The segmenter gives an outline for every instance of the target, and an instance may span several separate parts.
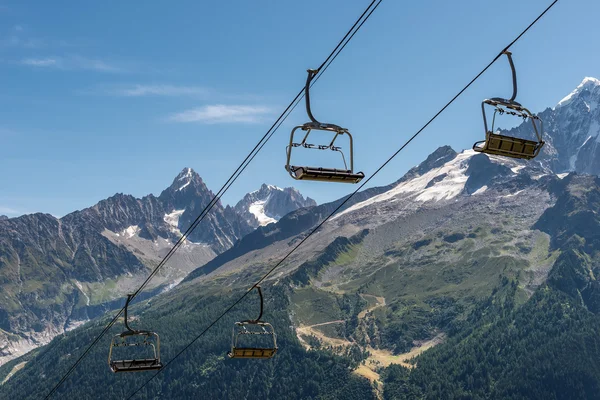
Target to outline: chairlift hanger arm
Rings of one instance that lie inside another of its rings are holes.
[[[242,322],[246,322],[254,324],[261,322],[261,320],[263,312],[263,305],[264,301],[261,287],[257,285],[258,286],[254,286],[255,289],[257,289],[259,295],[260,301],[260,311],[259,315],[257,319],[251,320],[242,321]]]
[[[127,329],[128,332],[136,332],[135,330],[131,329],[129,325],[128,324],[128,306],[133,296],[132,294],[128,294],[127,297],[126,303],[124,309],[124,324]]]
[[[314,77],[318,74],[319,70],[307,69],[308,74],[305,87],[305,100],[307,113],[310,119],[314,124],[320,125],[322,124],[318,121],[316,119],[313,115],[311,110],[310,97],[310,86],[312,81]]]
[[[507,56],[510,66],[512,74],[513,92],[512,97],[511,95],[510,102],[511,102],[515,101],[517,94],[517,80],[516,71],[512,57],[512,53],[510,51],[506,50],[502,53]]]

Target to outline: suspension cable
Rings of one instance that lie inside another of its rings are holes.
[[[184,243],[186,239],[202,221],[232,185],[238,178],[271,138],[277,130],[295,108],[298,102],[303,98],[304,88],[303,87],[267,131],[217,193],[196,218],[184,233],[136,291],[131,295],[131,301],[141,292],[158,272],[168,261],[172,256]],[[362,26],[381,2],[383,0],[372,0],[368,6],[324,61],[319,67],[320,74],[314,79],[313,85],[343,50],[356,33]],[[83,360],[91,350],[117,321],[126,307],[122,307],[119,311],[98,335],[46,396],[45,399],[49,399],[71,374]]]
[[[365,180],[349,195],[321,222],[291,250],[273,267],[237,300],[199,334],[158,371],[128,397],[127,400],[131,399],[151,381],[163,371],[220,320],[238,304],[258,285],[259,285],[270,275],[293,253],[317,231],[335,214],[375,176],[384,168],[406,147],[458,98],[498,60],[503,54],[507,50],[513,45],[559,1],[554,0],[542,13],[505,48],[483,69],[430,119],[377,169],[370,177]]]

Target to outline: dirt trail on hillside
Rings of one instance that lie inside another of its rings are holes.
[[[13,367],[13,368],[10,372],[4,379],[0,384],[1,385],[5,384],[12,376],[24,367],[27,362],[21,362]]]
[[[379,374],[375,371],[382,367],[387,367],[392,364],[398,364],[408,368],[415,367],[409,361],[437,344],[442,343],[445,338],[445,333],[440,333],[433,338],[419,343],[406,353],[395,355],[390,350],[380,349],[375,349],[369,346],[365,348],[370,354],[368,358],[353,372],[368,379],[370,382],[377,382],[377,388],[376,393],[378,398],[382,398],[381,390],[383,386]],[[311,347],[301,336],[313,336],[320,340],[323,345],[335,347],[347,347],[357,344],[344,338],[335,338],[329,337],[319,330],[313,328],[333,324],[345,323],[345,320],[335,320],[307,326],[300,325],[296,329],[296,334],[299,340],[308,351]],[[369,297],[375,299],[377,303],[360,312],[357,317],[363,320],[367,314],[378,308],[387,305],[384,297],[365,294],[361,294],[362,298]]]
[[[308,326],[300,326],[296,328],[296,334],[301,343],[308,351],[311,347],[302,337],[302,335],[307,336],[315,336],[324,343],[334,346],[347,346],[351,344],[350,342],[344,339],[331,338],[326,336],[318,330],[314,329],[316,327],[339,323],[345,323],[345,320],[335,320],[316,324]]]
[[[373,298],[377,300],[377,304],[374,305],[362,311],[358,314],[358,319],[363,319],[366,315],[367,313],[371,312],[375,309],[386,305],[386,301],[384,297],[380,296],[376,296],[367,294],[363,294],[359,295],[364,298],[363,299],[367,296]]]

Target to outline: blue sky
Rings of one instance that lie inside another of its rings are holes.
[[[14,216],[35,211],[61,216],[119,192],[140,196],[160,193],[183,167],[193,167],[216,192],[303,84],[307,68],[317,67],[370,1],[366,0],[286,1],[170,2],[41,2],[0,0],[0,214]],[[549,4],[550,0],[460,1],[431,0],[410,2],[385,0],[313,89],[313,110],[318,119],[348,127],[355,137],[355,168],[369,175]],[[588,76],[600,77],[599,26],[600,2],[593,0],[562,0],[512,49],[519,76],[519,101],[535,112],[552,107]],[[380,186],[394,181],[438,147],[449,143],[456,151],[467,148],[484,135],[479,109],[482,98],[510,95],[510,73],[505,59],[501,59],[468,91],[371,183]],[[304,108],[299,106],[223,199],[231,205],[264,182],[284,186],[294,186],[320,203],[341,197],[354,189],[352,185],[292,181],[284,169],[284,150],[291,128],[307,121]]]

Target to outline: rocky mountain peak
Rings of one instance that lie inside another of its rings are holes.
[[[410,169],[401,179],[396,182],[396,184],[409,180],[422,175],[436,168],[439,168],[448,162],[454,159],[459,154],[450,146],[446,145],[440,147],[433,152],[422,162],[418,165]]]
[[[600,79],[586,77],[572,92],[565,97],[553,108],[549,108],[538,114],[543,122],[543,138],[546,143],[538,159],[555,173],[559,174],[571,171],[596,175],[600,174],[600,111]],[[531,123],[527,121],[517,127],[504,132],[508,134],[532,139]]]
[[[282,189],[276,186],[263,183],[259,189],[247,194],[235,205],[234,210],[247,221],[250,226],[254,227],[263,226],[275,222],[288,213],[303,207],[315,206],[316,202],[310,198],[304,198],[298,190],[292,187]]]
[[[555,110],[570,105],[571,103],[575,103],[588,100],[597,100],[598,95],[600,91],[600,80],[592,77],[585,77],[581,83],[576,87],[576,89],[560,101],[555,108]]]
[[[5,215],[0,215],[0,220],[6,220],[9,218]]]
[[[192,184],[192,188],[204,185],[203,181],[199,174],[191,168],[186,167],[176,176],[171,186],[178,191],[186,190]]]
[[[193,203],[198,206],[204,206],[211,200],[214,195],[206,186],[201,177],[191,168],[184,168],[174,179],[171,185],[160,194],[158,198],[163,205],[166,211],[170,212],[174,210],[180,210],[187,209]]]

